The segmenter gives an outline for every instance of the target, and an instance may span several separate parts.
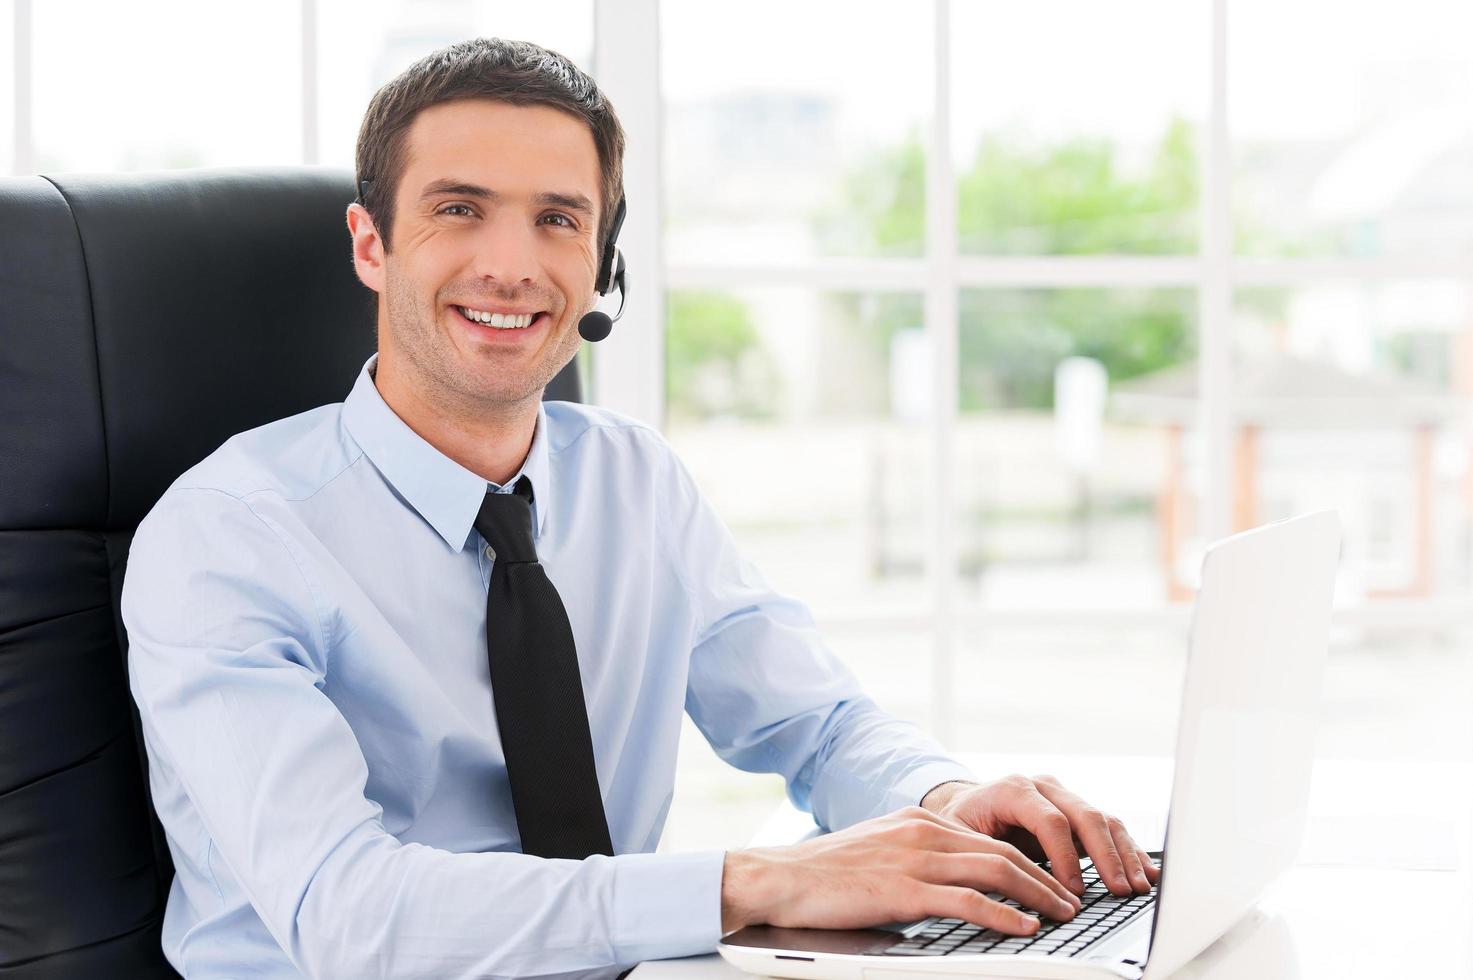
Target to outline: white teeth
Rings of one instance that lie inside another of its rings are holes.
[[[462,307],[458,309],[468,318],[501,329],[518,329],[528,327],[535,318],[534,314],[524,314],[516,315],[485,312]]]

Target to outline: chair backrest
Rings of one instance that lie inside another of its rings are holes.
[[[126,637],[117,611],[128,549],[135,527],[174,478],[237,432],[345,397],[375,342],[375,297],[355,277],[344,213],[354,196],[352,172],[334,168],[280,167],[0,178],[0,975],[11,980],[74,977],[176,977],[160,951],[160,928],[174,865],[149,797],[146,759],[126,675]],[[580,400],[575,363],[552,382],[545,397]]]

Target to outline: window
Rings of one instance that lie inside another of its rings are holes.
[[[932,56],[931,28],[925,7],[908,8],[904,16],[888,1],[801,3],[764,0],[738,5],[662,3],[660,52],[664,95],[665,252],[681,263],[753,262],[776,263],[822,256],[919,255],[922,251],[924,146],[921,132],[927,112]]]
[[[958,196],[958,250],[967,255],[1191,254],[1198,250],[1201,128],[1207,109],[1206,73],[1202,70],[1209,7],[1205,0],[1131,0],[1106,4],[1077,0],[1048,0],[1002,10],[986,0],[958,0],[951,6],[951,137]]]
[[[1436,0],[1413,0],[1395,5],[1348,5],[1319,0],[1280,3],[1248,0],[1231,4],[1231,62],[1229,69],[1236,246],[1242,254],[1256,256],[1368,257],[1397,256],[1444,257],[1473,255],[1473,78],[1465,39],[1473,34],[1473,6]]]
[[[146,170],[184,167],[295,163],[301,161],[301,4],[295,0],[268,0],[227,10],[184,0],[154,0],[146,4],[104,4],[75,0],[29,3],[33,34],[32,79],[35,168],[37,172]]]
[[[1460,599],[1473,584],[1470,568],[1470,470],[1465,418],[1473,385],[1473,285],[1463,279],[1376,280],[1317,280],[1290,287],[1241,288],[1234,306],[1238,417],[1233,440],[1240,464],[1234,504],[1244,524],[1278,519],[1308,509],[1330,506],[1339,510],[1346,539],[1341,565],[1343,599],[1351,603],[1380,599]]]
[[[1408,0],[1394,10],[1313,0],[1046,0],[1022,6],[975,0],[755,3],[736,8],[657,0],[565,0],[531,5],[483,0],[266,0],[244,13],[174,0],[112,5],[68,0],[0,0],[0,51],[23,70],[0,74],[0,164],[18,173],[297,162],[351,167],[360,117],[376,87],[426,52],[476,34],[532,39],[627,87],[612,96],[631,131],[629,250],[635,296],[660,296],[659,323],[628,317],[600,349],[604,401],[650,403],[610,397],[624,367],[662,364],[664,430],[748,555],[775,585],[810,604],[826,639],[884,706],[960,747],[1170,750],[1191,593],[1204,543],[1233,529],[1324,506],[1340,510],[1346,533],[1321,745],[1330,754],[1468,758],[1467,727],[1455,728],[1473,678],[1441,645],[1473,624],[1473,179],[1473,7],[1436,0]],[[702,749],[681,752],[681,794],[662,847],[721,846],[748,834],[781,795],[781,781],[733,774]]]
[[[1133,0],[1123,6],[1052,0],[1023,9],[975,0],[938,0],[923,10],[901,3],[755,11],[753,28],[681,5],[663,4],[666,332],[666,429],[749,553],[779,586],[809,602],[833,647],[904,713],[924,678],[924,724],[954,745],[1087,750],[1106,724],[1112,750],[1170,752],[1190,607],[1204,545],[1233,530],[1322,506],[1340,509],[1346,532],[1322,744],[1338,754],[1419,755],[1430,738],[1465,757],[1466,737],[1416,707],[1468,689],[1467,671],[1439,664],[1434,630],[1470,625],[1470,396],[1473,332],[1466,259],[1473,234],[1467,12],[1426,0],[1403,18],[1310,1],[1228,3],[1224,0]],[[876,74],[895,87],[888,108],[874,93]]]
[[[453,3],[427,2],[423,0],[376,0],[370,4],[353,0],[316,0],[318,31],[316,80],[320,102],[316,132],[320,148],[317,162],[352,168],[359,125],[368,102],[379,87],[429,52],[478,35],[534,41],[566,55],[587,71],[592,64],[593,0],[559,0],[526,5],[493,0]]]
[[[989,609],[1154,609],[1171,599],[1176,559],[1188,557],[1182,522],[1190,517],[1191,472],[1184,461],[1186,434],[1196,425],[1196,394],[1182,388],[1195,382],[1197,296],[1192,290],[1171,288],[964,289],[960,304],[959,416],[955,432],[956,528],[962,600]],[[1163,390],[1174,395],[1162,411],[1153,411]]]

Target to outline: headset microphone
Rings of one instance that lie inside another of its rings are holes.
[[[620,293],[620,302],[618,310],[613,317],[602,311],[594,310],[584,315],[579,321],[578,330],[583,339],[590,342],[598,342],[606,338],[612,330],[613,323],[622,316],[628,293],[627,276],[622,252],[615,246],[609,246],[615,254],[614,269],[611,279],[611,285],[617,285]]]
[[[593,310],[583,316],[578,323],[579,334],[585,341],[598,342],[606,338],[612,330],[612,326],[623,314],[628,294],[628,286],[625,262],[622,252],[615,243],[626,214],[626,200],[621,196],[601,258],[599,273],[595,285],[595,291],[599,296],[607,295],[611,288],[617,286],[620,294],[619,308],[613,317],[601,311]]]

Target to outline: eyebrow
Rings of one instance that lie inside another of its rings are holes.
[[[452,178],[443,178],[426,185],[419,199],[423,202],[440,195],[456,195],[492,201],[498,200],[501,196],[498,192],[476,184]],[[561,207],[591,217],[595,211],[588,197],[580,193],[543,192],[533,196],[533,202],[540,205]]]

